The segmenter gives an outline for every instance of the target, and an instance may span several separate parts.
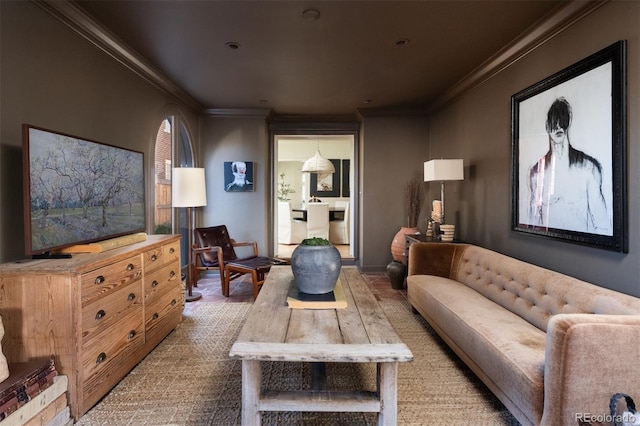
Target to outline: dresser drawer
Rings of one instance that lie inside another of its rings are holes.
[[[174,262],[180,262],[180,240],[149,250],[144,253],[144,269],[146,274],[164,265]]]
[[[103,388],[108,381],[106,389],[110,389],[123,375],[113,374],[113,370],[118,370],[124,367],[127,371],[134,365],[125,365],[129,362],[126,357],[144,344],[144,317],[142,305],[138,305],[135,309],[119,321],[113,324],[83,346],[82,369],[84,379],[83,393],[87,396]]]
[[[82,310],[82,332],[83,344],[86,344],[97,335],[103,331],[111,327],[125,317],[135,312],[141,312],[143,305],[142,279],[126,286],[116,290],[90,304],[86,305]]]
[[[83,307],[89,304],[117,288],[125,286],[142,278],[142,263],[141,256],[137,255],[84,274],[81,276],[82,288],[81,295]]]
[[[145,329],[147,333],[152,332],[164,319],[170,312],[175,311],[182,312],[182,306],[181,301],[182,291],[181,287],[177,287],[160,296],[150,303],[145,305]]]
[[[171,288],[180,287],[180,277],[178,263],[172,262],[155,271],[145,275],[144,282],[144,291],[145,305],[155,300],[158,296],[162,295],[171,289]]]
[[[180,244],[180,240],[175,241],[175,242],[167,244],[163,246],[163,250],[165,259],[165,263],[169,263],[176,262],[180,266],[180,249],[181,251]]]
[[[146,316],[145,323],[145,344],[150,348],[154,347],[182,321],[182,315],[183,309],[182,300],[184,293],[180,287],[178,287],[161,296],[155,301],[145,307]]]

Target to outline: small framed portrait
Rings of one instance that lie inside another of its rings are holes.
[[[226,192],[247,192],[254,191],[255,184],[254,179],[254,163],[251,161],[229,161],[224,163],[224,188]]]
[[[620,41],[512,96],[512,230],[620,252],[628,252],[626,221],[625,122],[626,115],[625,104],[625,41]]]
[[[334,166],[335,172],[318,180],[318,174],[311,174],[310,179],[310,195],[320,197],[339,197],[340,195],[341,160],[337,159],[329,159]]]

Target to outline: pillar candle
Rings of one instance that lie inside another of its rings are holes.
[[[439,200],[433,200],[433,212],[439,216],[441,216],[442,210],[442,202]]]

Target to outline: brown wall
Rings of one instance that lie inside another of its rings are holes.
[[[638,222],[640,203],[638,195],[640,144],[639,109],[640,43],[639,38],[640,2],[611,1],[500,73],[429,116],[385,115],[363,112],[360,139],[360,263],[364,270],[382,270],[391,259],[390,244],[394,234],[404,222],[402,187],[412,175],[421,175],[424,160],[441,157],[465,159],[465,181],[447,184],[447,217],[454,217],[463,239],[618,290],[640,295],[639,277]],[[21,153],[20,124],[27,123],[144,152],[147,168],[153,163],[153,144],[159,124],[166,113],[184,114],[198,153],[197,164],[207,168],[209,206],[198,211],[198,224],[230,223],[235,237],[257,239],[263,250],[268,250],[270,150],[265,117],[199,117],[98,49],[30,2],[0,2],[1,83],[0,126],[0,262],[23,256]],[[629,251],[626,255],[514,233],[510,228],[510,95],[622,38],[628,40],[628,149]],[[221,163],[238,158],[256,162],[256,193],[232,194],[223,192]],[[427,202],[438,197],[439,185],[425,184]],[[153,181],[149,181],[147,193],[153,194]]]
[[[16,260],[24,256],[24,243],[22,195],[22,145],[21,124],[25,123],[97,141],[141,151],[145,154],[147,198],[147,225],[151,226],[154,185],[151,171],[154,155],[153,147],[159,124],[167,114],[178,114],[184,117],[192,130],[197,130],[197,115],[176,104],[173,99],[102,52],[31,2],[0,2],[0,34],[2,59],[0,67],[0,261]],[[192,133],[196,141],[199,135]]]
[[[265,110],[265,114],[251,115],[236,114],[232,115],[209,115],[201,117],[202,146],[201,150],[202,160],[201,165],[206,168],[207,198],[207,206],[202,208],[198,213],[197,223],[202,226],[209,226],[225,224],[232,238],[239,241],[246,240],[256,240],[261,255],[266,255],[269,251],[272,238],[269,233],[270,202],[269,197],[271,187],[270,172],[271,168]],[[254,161],[254,192],[224,192],[224,162],[237,161]]]
[[[465,160],[465,181],[459,184],[460,192],[447,195],[447,211],[457,211],[458,225],[463,239],[603,286],[640,296],[640,253],[638,221],[640,207],[639,192],[640,170],[635,165],[640,161],[640,64],[640,1],[613,1],[605,5],[573,26],[486,82],[430,116],[431,132],[430,144],[433,157],[459,157]],[[628,106],[627,134],[629,253],[623,254],[517,233],[510,230],[511,219],[510,196],[511,139],[510,130],[510,99],[512,95],[621,39],[627,39]]]
[[[405,207],[404,190],[405,184],[414,177],[423,178],[423,162],[429,159],[428,146],[429,126],[425,115],[406,115],[400,116],[363,113],[360,153],[362,190],[360,195],[361,215],[361,234],[360,264],[364,270],[378,271],[385,270],[387,264],[392,260],[390,248],[394,236],[402,226],[407,226],[407,212]],[[423,232],[426,227],[423,211],[419,225]]]

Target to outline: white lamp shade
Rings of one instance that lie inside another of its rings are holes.
[[[464,180],[463,159],[435,159],[425,162],[424,163],[424,182],[435,181]]]
[[[315,173],[321,174],[326,176],[335,172],[335,168],[332,162],[321,155],[318,150],[315,155],[305,161],[302,167],[302,172]]]
[[[171,180],[172,188],[172,207],[199,207],[207,205],[206,198],[206,192],[204,168],[180,167],[182,168],[173,168]]]

